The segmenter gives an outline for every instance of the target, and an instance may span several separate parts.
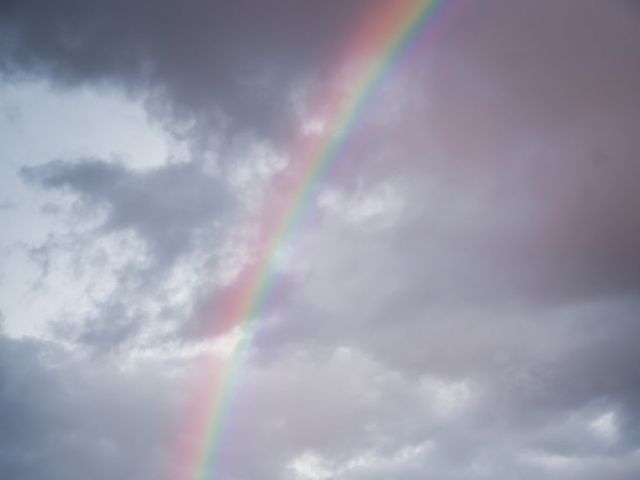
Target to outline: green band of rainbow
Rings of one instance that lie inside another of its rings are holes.
[[[371,99],[408,46],[430,22],[444,0],[383,0],[373,7],[354,36],[336,71],[341,73],[345,66],[364,59],[364,64],[350,80],[348,93],[335,85],[341,83],[333,79],[328,90],[319,97],[319,110],[325,112],[324,123],[328,128],[318,135],[304,137],[294,150],[291,161],[293,173],[289,183],[292,187],[287,190],[278,205],[266,210],[267,218],[264,239],[253,264],[240,287],[230,295],[227,302],[218,314],[241,328],[243,336],[222,372],[216,372],[216,377],[212,382],[213,388],[204,396],[205,402],[191,414],[192,419],[191,442],[197,442],[186,450],[186,458],[179,459],[191,470],[183,478],[187,480],[211,480],[217,477],[216,468],[233,395],[236,389],[240,372],[256,334],[260,314],[273,289],[278,251],[288,248],[318,190],[353,128],[359,123]]]

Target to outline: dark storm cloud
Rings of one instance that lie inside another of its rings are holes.
[[[14,340],[0,335],[0,471],[4,477],[18,480],[61,479],[71,480],[89,477],[99,479],[126,478],[156,478],[164,472],[164,461],[168,456],[166,440],[171,419],[172,403],[176,401],[175,392],[160,371],[151,371],[142,367],[130,369],[126,373],[115,363],[95,363],[77,356],[53,344],[38,341]]]
[[[462,53],[450,56],[452,68],[441,68],[429,77],[433,82],[432,88],[449,94],[434,97],[432,108],[434,133],[440,152],[451,164],[456,186],[478,190],[478,202],[489,215],[483,215],[487,239],[508,255],[514,251],[526,264],[507,260],[501,263],[517,265],[517,272],[532,272],[539,285],[530,286],[550,295],[569,296],[592,295],[638,290],[640,265],[635,246],[640,238],[640,220],[636,207],[640,202],[635,182],[640,175],[637,146],[636,126],[640,117],[640,98],[633,87],[640,81],[640,62],[633,52],[640,43],[640,11],[631,1],[604,7],[598,2],[560,2],[550,13],[544,3],[530,2],[498,9],[495,16],[486,16],[477,27],[460,33],[451,49]]]
[[[485,5],[469,2],[462,8],[464,15],[439,37],[420,66],[411,66],[407,72],[398,72],[398,92],[387,94],[390,98],[369,121],[376,134],[367,135],[363,157],[375,159],[366,163],[369,177],[409,177],[409,188],[416,189],[409,206],[415,222],[396,231],[403,248],[425,258],[434,244],[456,253],[442,258],[437,277],[455,277],[456,289],[460,280],[486,298],[490,289],[501,297],[504,288],[521,290],[521,297],[554,297],[562,299],[638,290],[640,266],[636,246],[640,238],[639,195],[635,184],[640,176],[636,130],[640,117],[640,97],[635,86],[640,82],[640,61],[634,51],[640,43],[640,11],[633,2],[616,2],[605,7],[599,2],[566,2],[508,2]],[[382,107],[394,102],[403,106],[403,115],[382,122],[389,115]],[[435,223],[427,229],[426,218]]]
[[[84,84],[92,82],[112,82],[137,92],[153,92],[172,112],[219,126],[219,119],[243,129],[254,128],[276,131],[287,126],[291,118],[291,91],[330,62],[357,14],[369,6],[366,2],[300,2],[289,0],[262,2],[250,1],[154,0],[102,2],[98,1],[64,0],[53,5],[46,1],[3,1],[0,5],[0,64],[5,73],[12,75],[42,75],[62,84]]]

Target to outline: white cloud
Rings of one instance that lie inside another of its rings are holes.
[[[593,434],[602,440],[607,443],[612,443],[618,440],[619,434],[617,417],[615,411],[606,411],[590,421],[588,425]]]
[[[348,224],[371,229],[389,228],[396,222],[403,212],[404,200],[400,187],[388,181],[365,188],[361,187],[352,192],[342,191],[336,188],[327,188],[320,193],[318,203],[321,208],[327,211],[333,216]]]
[[[430,404],[436,415],[444,419],[448,419],[464,412],[472,403],[475,397],[474,392],[469,381],[462,380],[450,381],[434,378],[423,378],[420,382],[421,389],[425,396],[425,400]]]
[[[335,477],[335,474],[328,464],[328,462],[313,452],[307,451],[293,459],[291,461],[286,467],[293,472],[296,480],[323,480]]]

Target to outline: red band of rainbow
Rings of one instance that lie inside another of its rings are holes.
[[[189,415],[192,424],[188,432],[190,445],[180,463],[186,462],[189,471],[183,480],[211,480],[217,477],[216,469],[226,424],[229,420],[229,410],[241,370],[257,331],[259,315],[273,289],[277,257],[276,252],[288,248],[318,190],[354,126],[358,124],[369,102],[405,50],[431,22],[445,0],[382,0],[373,6],[354,35],[335,71],[343,72],[345,67],[355,60],[366,59],[350,80],[348,92],[339,87],[338,78],[330,79],[329,88],[319,97],[318,110],[323,112],[323,123],[328,127],[318,134],[302,136],[291,156],[289,187],[276,205],[265,209],[267,215],[262,244],[254,262],[239,284],[228,297],[216,317],[242,329],[242,338],[221,372],[217,372],[196,410]]]

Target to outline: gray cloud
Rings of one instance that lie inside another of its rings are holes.
[[[139,235],[162,262],[170,262],[191,247],[199,235],[213,228],[232,203],[228,189],[215,177],[203,171],[197,164],[177,164],[142,172],[129,171],[124,165],[97,160],[85,160],[76,162],[56,161],[41,166],[25,167],[21,170],[22,177],[47,189],[67,191],[78,196],[83,203],[81,207],[93,215],[102,208],[106,209],[106,218],[100,229],[104,232],[131,229]]]
[[[0,360],[0,409],[3,413],[1,422],[0,451],[1,473],[16,479],[80,479],[88,476],[107,479],[116,476],[125,478],[144,477],[154,478],[163,473],[168,452],[166,440],[171,427],[172,413],[177,398],[173,390],[177,385],[174,378],[171,384],[161,370],[151,370],[139,365],[126,373],[114,362],[94,362],[53,345],[38,341],[16,340],[1,337]]]
[[[640,123],[640,64],[638,57],[640,12],[633,2],[532,2],[459,3],[444,26],[396,70],[370,104],[309,210],[307,223],[275,277],[276,293],[262,313],[261,327],[235,393],[219,467],[222,478],[236,479],[525,478],[632,480],[639,473],[640,407],[637,348],[640,280],[637,127]],[[155,4],[64,2],[46,17],[36,2],[3,3],[0,49],[6,75],[41,75],[60,85],[112,82],[149,99],[150,112],[160,116],[172,133],[190,140],[192,161],[141,171],[103,160],[56,161],[21,169],[22,179],[51,192],[66,192],[78,216],[70,216],[74,241],[61,248],[90,274],[113,272],[117,283],[77,323],[60,321],[55,327],[57,338],[78,345],[98,346],[107,362],[145,348],[194,348],[227,330],[215,306],[250,273],[254,242],[261,240],[254,204],[277,202],[281,191],[264,185],[294,158],[238,185],[232,176],[257,158],[253,144],[280,152],[285,129],[293,118],[292,92],[326,80],[323,70],[365,4],[281,2]],[[106,478],[146,478],[194,467],[167,453],[165,440],[176,435],[160,418],[170,417],[179,432],[189,389],[164,404],[161,394],[184,387],[159,373],[171,363],[153,359],[146,376],[108,370],[106,388],[89,378],[106,372],[93,360],[84,368],[45,356],[42,344],[3,339],[1,412],[10,412],[1,439],[0,469],[20,478],[81,478],[97,466]],[[107,238],[123,240],[101,257],[92,243]],[[141,242],[143,254],[118,264],[117,256],[136,251],[127,234]],[[209,378],[220,364],[180,366]],[[214,175],[203,160],[211,150],[218,156]],[[55,450],[44,430],[67,439]],[[45,391],[54,392],[50,408],[43,400]],[[83,461],[63,463],[74,454]]]
[[[199,0],[176,3],[172,1],[116,1],[108,4],[70,0],[58,3],[53,9],[47,2],[2,2],[0,53],[2,69],[9,74],[23,73],[48,76],[63,84],[85,84],[89,82],[112,82],[137,91],[159,93],[154,98],[176,115],[204,120],[205,125],[230,123],[245,129],[252,127],[273,132],[288,126],[292,113],[288,106],[292,89],[298,82],[323,69],[325,62],[329,62],[357,15],[368,7],[365,2],[324,2],[308,4],[287,0],[264,3],[251,1],[232,2],[228,1],[204,2]]]
[[[172,321],[176,315],[175,308],[167,303],[167,279],[189,265],[195,255],[209,260],[222,238],[221,222],[228,214],[233,202],[230,190],[216,177],[203,171],[198,164],[177,164],[144,171],[133,171],[118,163],[90,159],[75,161],[55,161],[44,165],[22,168],[21,175],[27,181],[46,189],[68,194],[74,200],[75,222],[84,226],[63,241],[53,238],[33,251],[38,253],[40,261],[49,266],[52,259],[71,248],[77,251],[71,260],[79,274],[96,269],[114,270],[115,283],[109,296],[96,302],[96,308],[84,321],[80,331],[62,318],[56,328],[59,335],[75,338],[89,345],[107,347],[117,346],[141,333],[146,324]],[[144,299],[157,305],[162,313],[150,317],[146,309],[138,307]],[[120,238],[115,247],[95,247],[101,238]],[[135,239],[143,243],[128,257],[117,249],[135,247]],[[50,272],[47,267],[42,274]]]

